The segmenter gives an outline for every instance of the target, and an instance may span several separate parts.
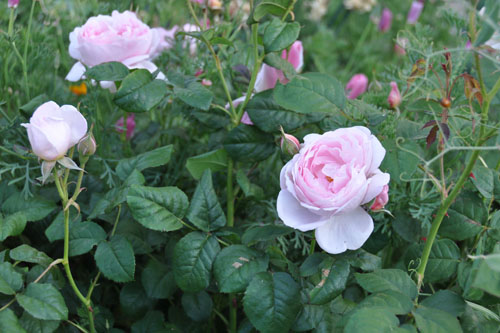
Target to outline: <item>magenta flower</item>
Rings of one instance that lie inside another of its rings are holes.
[[[378,27],[378,28],[381,32],[385,32],[389,30],[391,26],[393,15],[390,9],[386,8],[384,8],[382,12],[382,13]]]
[[[127,116],[126,136],[127,140],[130,140],[134,134],[135,126],[136,126],[135,119],[135,114],[132,113]],[[122,117],[115,123],[115,128],[118,133],[122,133],[123,132],[124,124],[124,117]]]
[[[8,0],[8,8],[16,8],[18,6],[19,2],[19,0]]]
[[[424,6],[424,3],[420,1],[413,1],[413,2],[410,9],[408,13],[407,19],[407,23],[410,24],[415,24],[421,14],[422,11]]]
[[[388,96],[388,98],[387,100],[391,108],[396,108],[400,105],[401,101],[401,95],[397,85],[396,82],[392,81],[390,84],[391,86],[391,90]]]
[[[368,83],[368,78],[363,74],[355,74],[349,81],[346,86],[346,90],[347,98],[351,99],[355,99],[360,95],[364,93],[367,89]]]

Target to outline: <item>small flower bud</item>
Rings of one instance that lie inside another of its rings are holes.
[[[208,86],[206,87],[212,86],[212,81],[207,79],[202,79],[201,84],[204,86]]]
[[[77,149],[80,155],[85,156],[90,156],[95,154],[97,148],[95,139],[92,133],[90,132],[89,132],[80,140],[77,146]]]
[[[347,98],[350,99],[355,99],[366,91],[368,86],[368,78],[366,75],[362,74],[355,74],[349,81],[346,86],[346,90]]]
[[[440,102],[441,106],[443,106],[445,108],[449,108],[451,106],[451,102],[449,98],[444,97]]]
[[[208,0],[208,7],[213,10],[220,10],[222,7],[222,2],[219,0]]]
[[[391,108],[396,108],[400,105],[401,101],[401,95],[397,85],[396,82],[392,81],[390,84],[391,86],[391,90],[388,96],[388,98],[387,100]]]
[[[390,9],[386,8],[384,8],[382,12],[378,27],[378,29],[382,32],[386,32],[390,29],[392,21],[393,15]]]
[[[18,6],[19,2],[19,0],[8,0],[8,8],[16,8]]]
[[[292,135],[284,133],[283,129],[281,127],[281,138],[280,145],[282,152],[283,152],[290,155],[294,155],[298,153],[300,149],[300,143],[298,139]]]

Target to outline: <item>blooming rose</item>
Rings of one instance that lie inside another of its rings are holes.
[[[83,26],[75,28],[70,34],[70,41],[69,50],[70,56],[79,61],[72,68],[65,78],[70,81],[79,81],[85,72],[85,65],[90,67],[107,62],[114,61],[121,62],[130,69],[139,68],[146,69],[153,73],[158,68],[150,61],[157,56],[165,49],[171,47],[166,37],[173,38],[174,31],[169,31],[162,28],[151,28],[138,19],[135,13],[128,11],[121,13],[113,11],[111,16],[107,15],[100,15],[89,18]],[[109,83],[103,87],[110,87]]]
[[[33,152],[40,158],[47,161],[54,161],[64,157],[68,149],[77,144],[87,131],[87,121],[75,107],[70,105],[64,105],[60,107],[55,102],[51,101],[43,104],[37,108],[30,119],[29,123],[20,124],[27,128],[28,136]]]
[[[385,155],[385,150],[375,136],[365,127],[342,128],[322,134],[310,134],[304,137],[304,143],[299,152],[281,169],[280,182],[281,189],[277,201],[278,214],[285,224],[302,231],[315,230],[316,239],[321,248],[330,253],[339,253],[360,248],[374,229],[372,217],[361,206],[374,200],[384,189],[390,178],[389,174],[380,172],[379,167]]]

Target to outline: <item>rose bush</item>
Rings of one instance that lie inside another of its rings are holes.
[[[360,248],[367,239],[373,230],[373,222],[371,217],[361,206],[372,201],[382,192],[389,182],[391,176],[378,170],[386,151],[375,136],[365,127],[352,127],[324,133],[323,135],[311,134],[304,137],[304,143],[299,153],[282,168],[280,179],[281,190],[277,202],[278,214],[285,224],[302,231],[315,230],[316,239],[321,248],[330,253],[339,253]]]

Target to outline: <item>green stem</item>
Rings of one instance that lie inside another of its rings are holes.
[[[1,309],[0,307],[0,312],[6,309],[12,304],[16,301],[16,298],[11,299],[7,304],[5,304]]]
[[[293,0],[290,4],[286,11],[283,15],[281,19],[281,21],[285,21],[285,20],[292,10],[293,10],[294,6],[294,5],[297,0]]]
[[[233,163],[232,159],[229,158],[228,162],[227,171],[227,224],[230,228],[234,226],[234,202],[233,181]]]
[[[24,156],[23,156],[17,153],[2,146],[0,146],[0,150],[12,155],[13,155],[24,160],[28,160],[31,158]]]
[[[237,331],[237,304],[233,304],[236,303],[236,295],[234,294],[229,294],[229,301],[230,315],[229,319],[230,323],[229,330],[232,333],[236,333]]]
[[[357,61],[357,59],[356,55],[361,47],[363,46],[364,42],[368,36],[368,35],[371,30],[372,24],[368,19],[368,21],[352,53],[346,66],[345,67],[345,73],[349,74],[355,61]]]
[[[13,34],[13,28],[15,16],[15,8],[12,7],[10,10],[10,13],[8,27],[8,34],[9,38],[12,38]]]
[[[80,170],[77,181],[76,187],[72,196],[71,199],[72,202],[76,202],[77,198],[80,193],[81,186],[85,167],[89,157],[83,156],[79,159],[81,159],[81,163],[80,168],[83,170]]]
[[[259,57],[258,46],[258,23],[252,24],[252,39],[254,47],[254,67],[252,72],[251,79],[247,91],[244,102],[239,106],[236,125],[240,123],[242,117],[244,112],[244,110],[250,99],[255,86],[256,79],[262,63],[264,57]]]
[[[31,33],[32,22],[34,13],[35,5],[37,1],[35,0],[33,0],[30,12],[27,30],[23,56],[24,62],[27,63],[27,59],[28,49],[30,43]]]

